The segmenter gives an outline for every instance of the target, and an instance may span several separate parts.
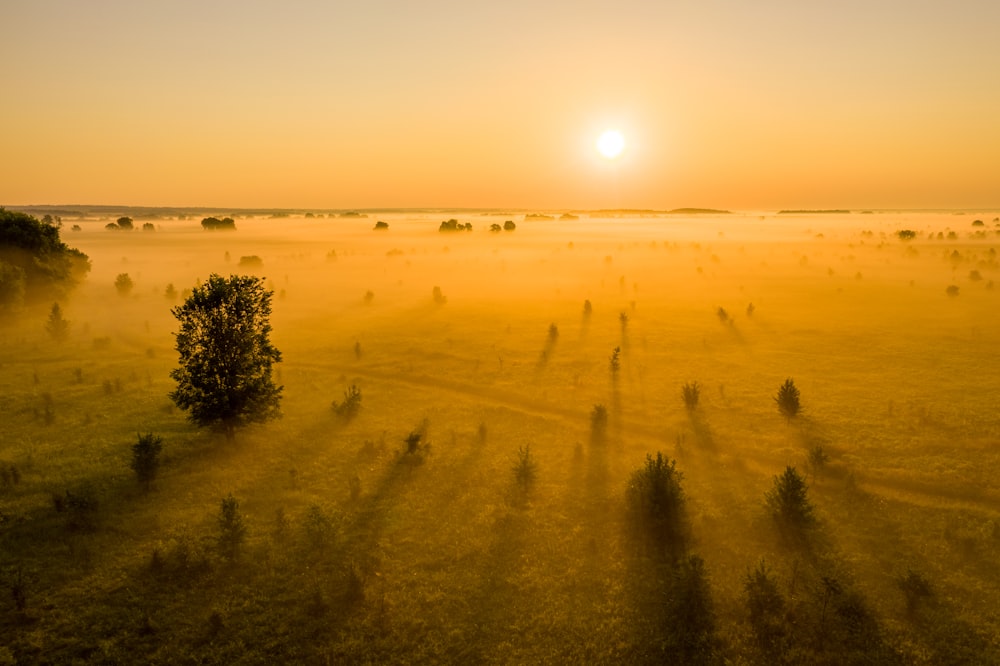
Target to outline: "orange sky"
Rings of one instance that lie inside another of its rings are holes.
[[[380,0],[352,3],[299,0],[284,2],[244,1],[6,0],[0,4],[0,69],[1,205],[60,203],[258,207],[361,208],[375,207],[664,208],[699,206],[746,210],[789,208],[1000,208],[1000,53],[995,32],[1000,23],[1000,4],[994,0],[795,2],[790,0],[510,1],[503,3]],[[594,140],[608,126],[621,129],[629,145],[613,163],[597,155]]]

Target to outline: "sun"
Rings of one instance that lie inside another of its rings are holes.
[[[596,142],[596,146],[599,153],[606,158],[611,159],[617,158],[623,151],[625,147],[625,140],[622,134],[618,130],[610,129],[600,135]]]

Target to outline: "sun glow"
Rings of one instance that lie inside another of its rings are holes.
[[[606,158],[611,159],[617,158],[623,151],[625,147],[625,140],[622,134],[616,130],[608,130],[601,134],[596,143],[597,149],[600,154]]]

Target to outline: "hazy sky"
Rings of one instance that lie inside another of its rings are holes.
[[[995,0],[650,0],[364,1],[0,0],[0,146],[0,204],[52,203],[276,207],[487,207],[558,208],[703,206],[747,210],[799,207],[1000,207],[1000,3]],[[614,162],[600,156],[593,147],[600,131],[615,126],[626,136],[627,151]]]

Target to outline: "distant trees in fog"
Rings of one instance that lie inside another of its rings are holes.
[[[908,229],[904,229],[896,232],[897,237],[901,240],[907,241],[916,238],[916,232],[912,230]]]
[[[134,283],[128,273],[122,273],[117,275],[114,285],[119,295],[124,297],[129,295],[134,287]]]
[[[456,219],[449,219],[440,223],[439,228],[439,232],[468,231],[472,231],[473,228],[471,223],[461,223]]]
[[[387,222],[381,221],[377,221],[374,227],[373,226],[373,230],[388,230],[389,226]]]
[[[231,217],[226,217],[221,220],[215,217],[209,217],[202,219],[201,224],[204,230],[210,231],[223,230],[236,230],[236,226],[234,221]]]

